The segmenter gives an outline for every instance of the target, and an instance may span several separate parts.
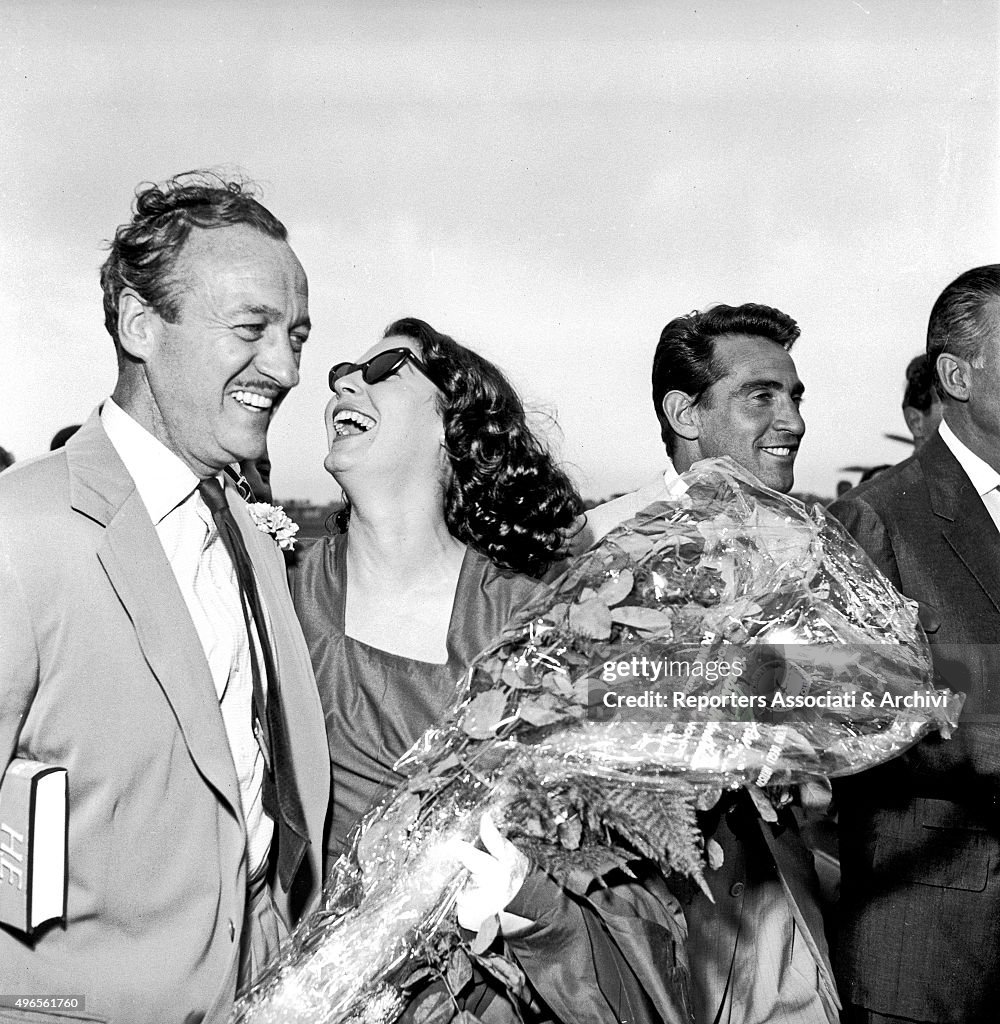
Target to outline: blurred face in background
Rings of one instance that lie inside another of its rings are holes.
[[[934,435],[941,420],[943,407],[940,399],[935,396],[927,410],[923,411],[912,406],[903,406],[903,413],[908,429],[913,437],[915,448],[919,449],[928,440]]]

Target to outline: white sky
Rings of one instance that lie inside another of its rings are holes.
[[[908,450],[881,435],[905,430],[899,408],[904,366],[923,346],[927,315],[940,289],[966,268],[998,260],[998,101],[1000,6],[993,0],[629,0],[376,3],[371,0],[181,3],[0,0],[0,339],[0,442],[20,459],[44,451],[57,428],[83,419],[114,385],[114,350],[104,331],[97,272],[105,241],[127,217],[135,185],[195,167],[239,167],[264,185],[264,201],[285,223],[310,278],[313,329],[302,378],[271,431],[276,493],[326,502],[336,490],[322,468],[326,367],[361,353],[400,315],[420,316],[501,364],[530,404],[559,421],[553,439],[587,497],[633,487],[654,473],[663,460],[647,384],[652,353],[662,325],[675,315],[715,302],[763,301],[794,315],[804,332],[794,354],[806,389],[807,434],[798,461],[796,487],[832,495],[840,465],[899,460]]]

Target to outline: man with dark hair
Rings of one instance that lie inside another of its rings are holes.
[[[736,307],[721,305],[675,318],[664,327],[654,356],[652,375],[653,404],[669,459],[667,469],[639,489],[587,512],[586,525],[574,541],[574,551],[584,550],[624,520],[673,491],[675,479],[699,459],[728,455],[767,485],[786,494],[792,488],[794,463],[805,428],[798,409],[804,389],[788,351],[800,334],[796,322],[772,307],[749,303]]]
[[[945,288],[932,309],[927,334],[927,360],[934,367],[944,415],[937,432],[908,459],[847,494],[830,508],[900,591],[919,602],[940,685],[966,693],[966,702],[957,733],[947,742],[934,734],[901,758],[837,784],[843,877],[835,961],[849,1022],[915,1021],[954,1024],[995,1021],[1000,1000],[1000,747],[1000,489],[1000,264],[968,270]]]
[[[722,867],[705,874],[715,902],[699,892],[685,903],[692,995],[697,1024],[732,1020],[747,1024],[837,1024],[839,1005],[825,941],[814,866],[790,812],[784,811],[773,825],[762,820],[748,791],[725,797],[700,820],[706,836],[720,844],[725,855]],[[647,485],[587,513],[587,523],[574,544],[579,551],[655,501],[678,496],[686,489],[679,476],[700,459],[728,456],[773,489],[787,493],[793,485],[793,466],[805,427],[798,408],[804,389],[788,351],[800,333],[794,319],[771,307],[748,303],[739,307],[721,306],[675,318],[663,330],[654,356],[652,382],[654,407],[669,458],[667,468]]]
[[[3,475],[0,491],[0,769],[19,757],[65,766],[69,782],[68,890],[66,920],[28,936],[0,928],[0,973],[5,991],[86,998],[86,1018],[129,1024],[227,1021],[239,986],[249,984],[299,915],[315,903],[321,880],[322,831],[328,802],[329,763],[322,712],[306,648],[290,603],[281,555],[274,541],[255,527],[230,477],[234,464],[262,457],[272,412],[298,380],[299,358],[309,330],[306,278],[280,223],[240,184],[196,172],[138,192],[132,220],[118,229],[102,271],[106,326],[115,343],[119,376],[113,393],[63,448]]]

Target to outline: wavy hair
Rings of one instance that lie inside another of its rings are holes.
[[[417,344],[428,375],[440,390],[439,404],[451,472],[446,482],[444,516],[450,533],[505,569],[538,577],[564,555],[583,505],[580,496],[567,475],[558,466],[545,445],[528,426],[522,401],[500,368],[417,318],[404,318],[391,323],[382,338],[406,338]]]
[[[180,296],[183,289],[177,270],[178,259],[193,227],[208,229],[245,224],[278,241],[287,241],[287,231],[283,224],[255,198],[256,187],[248,181],[229,181],[211,171],[191,171],[177,175],[161,185],[147,184],[137,191],[131,220],[117,228],[114,239],[109,243],[109,254],[101,268],[100,278],[104,296],[105,326],[118,348],[118,305],[123,288],[131,288],[169,323],[176,323],[180,315]]]
[[[725,369],[714,358],[714,342],[717,337],[735,334],[767,338],[789,351],[799,336],[800,330],[796,322],[786,314],[772,307],[754,303],[747,303],[736,307],[721,304],[677,317],[664,327],[655,351],[651,375],[653,404],[661,429],[661,436],[668,454],[673,457],[676,439],[663,408],[664,397],[670,390],[678,390],[692,396],[697,403],[709,388],[722,378]]]

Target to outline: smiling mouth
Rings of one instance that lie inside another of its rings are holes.
[[[266,412],[271,410],[275,404],[275,396],[264,395],[257,392],[253,392],[244,390],[240,390],[233,393],[234,399],[245,408],[257,412]]]
[[[785,446],[760,446],[761,450],[766,452],[776,457],[787,457],[794,456],[797,451],[797,447]]]
[[[333,428],[337,437],[355,436],[365,433],[374,427],[376,422],[373,417],[355,410],[346,409],[336,412],[333,421]]]

